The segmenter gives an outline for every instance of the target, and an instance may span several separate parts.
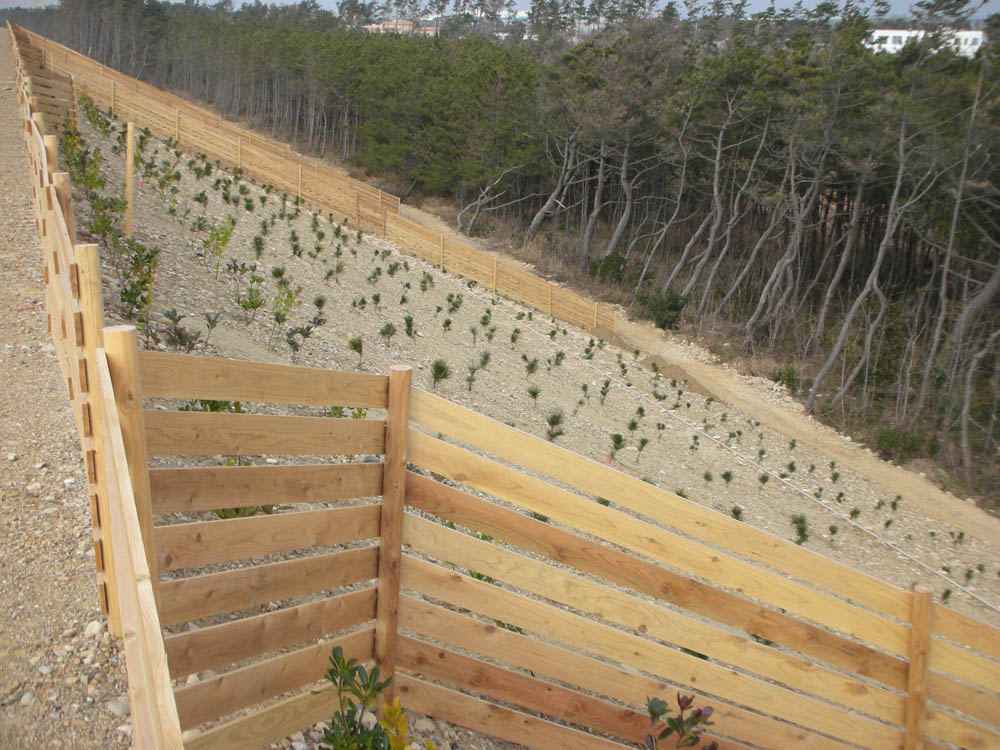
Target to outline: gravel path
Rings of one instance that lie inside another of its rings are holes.
[[[0,748],[127,748],[130,741],[125,672],[117,650],[104,631],[97,604],[86,482],[67,394],[46,330],[41,253],[33,218],[27,167],[14,96],[8,36],[4,32],[0,50],[0,215],[0,435],[0,613]]]

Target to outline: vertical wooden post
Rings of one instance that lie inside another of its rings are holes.
[[[55,188],[57,197],[61,211],[64,217],[67,230],[71,244],[76,244],[76,238],[75,228],[71,204],[71,189],[68,174],[64,172],[56,172],[52,177],[52,181]]]
[[[360,191],[355,190],[355,197],[356,219],[356,226],[359,230],[361,228],[360,197]]]
[[[179,108],[175,108],[174,129],[174,138],[175,142],[179,147],[180,143],[180,113]]]
[[[933,590],[929,586],[921,584],[917,586],[913,594],[909,648],[909,663],[905,719],[904,750],[924,750],[924,730],[926,695],[927,659],[932,623]]]
[[[297,193],[300,198],[302,197],[302,166],[301,161],[298,165],[298,184]]]
[[[114,326],[103,329],[103,341],[114,391],[138,519],[154,594],[158,604],[158,574],[154,547],[150,489],[144,424],[141,399],[141,384],[137,359],[138,343],[136,328],[130,326]]]
[[[95,452],[95,480],[91,486],[91,508],[94,530],[95,560],[97,564],[103,607],[107,614],[109,631],[113,637],[121,637],[121,626],[112,550],[107,489],[106,463],[103,459],[104,428],[100,418],[101,411],[97,384],[97,349],[103,347],[104,314],[101,281],[99,246],[94,243],[75,246],[76,263],[79,270],[79,305],[84,325],[84,352],[89,388],[88,399],[92,405],[90,410],[92,438],[91,443]],[[103,571],[103,580],[99,577]]]
[[[126,177],[126,184],[125,193],[126,203],[125,228],[125,236],[131,239],[133,228],[134,192],[134,123],[130,120],[127,124],[126,147],[126,163],[125,167]]]
[[[374,648],[376,662],[382,678],[393,677],[396,658],[402,531],[405,501],[406,446],[408,437],[410,389],[412,372],[410,366],[394,365],[390,369],[386,418],[385,452],[383,476]],[[381,699],[388,704],[394,699],[391,685]]]
[[[442,271],[446,270],[445,269],[445,239],[442,233],[439,237],[439,265]]]
[[[43,132],[43,140],[46,157],[46,171],[49,182],[52,182],[53,175],[58,166],[58,138],[54,135],[45,135]]]
[[[116,91],[115,80],[112,78],[110,82],[111,83],[110,98],[110,103],[109,112],[113,115],[115,114],[116,106]],[[103,75],[103,69],[102,72]]]
[[[594,304],[594,321],[593,326],[595,330],[599,326],[599,306],[596,301]]]
[[[552,313],[552,284],[550,281],[547,285],[547,312],[550,316]]]
[[[498,266],[498,262],[496,257],[494,257],[493,260],[492,285],[492,289],[495,293],[497,289]]]
[[[238,143],[238,167],[242,172],[243,168],[243,138],[239,135],[237,139]]]

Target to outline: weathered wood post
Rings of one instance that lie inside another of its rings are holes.
[[[412,372],[410,366],[396,365],[390,369],[386,421],[386,429],[382,495],[374,648],[376,663],[383,678],[394,677],[396,659],[402,535],[405,500],[406,449],[409,425],[409,407]],[[392,685],[381,697],[388,704],[394,699]]]

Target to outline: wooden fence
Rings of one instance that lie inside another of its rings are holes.
[[[387,377],[138,350],[134,329],[100,327],[100,292],[90,265],[97,249],[73,245],[68,201],[62,204],[53,148],[18,78],[47,278],[51,330],[77,418],[89,474],[111,612],[124,639],[135,738],[140,748],[259,748],[330,716],[335,702],[319,682],[332,646],[394,675],[393,689],[408,709],[533,747],[615,748],[640,741],[646,730],[645,698],[684,690],[715,709],[713,736],[722,748],[893,749],[1000,748],[1000,630],[932,602],[929,591],[901,589],[410,386],[408,369],[396,368]],[[229,402],[231,410],[215,413],[182,408],[201,399]],[[369,410],[361,420],[327,417],[331,405]]]
[[[99,105],[121,118],[134,121],[160,136],[173,139],[180,147],[202,153],[230,168],[239,168],[250,178],[277,188],[337,217],[345,217],[355,226],[391,240],[405,251],[475,281],[497,293],[506,295],[562,320],[591,330],[601,328],[615,332],[616,314],[612,309],[541,279],[462,242],[446,237],[400,215],[400,199],[299,155],[284,144],[227,121],[215,113],[107,67],[86,56],[25,29],[14,27],[17,33],[32,46],[47,71],[56,71],[72,78],[77,94],[85,92]]]

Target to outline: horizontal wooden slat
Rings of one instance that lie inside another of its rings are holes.
[[[783,718],[810,729],[877,750],[897,750],[902,738],[900,730],[817,700],[744,675],[593,620],[474,579],[452,570],[403,554],[401,582],[404,587],[422,594],[523,628],[552,640],[686,686],[694,686],[728,701]]]
[[[735,595],[672,572],[662,567],[516,512],[411,472],[407,474],[406,496],[407,504],[460,525],[473,528],[532,552],[722,622],[760,638],[769,640],[856,674],[877,680],[895,688],[904,689],[906,684],[906,662]]]
[[[362,548],[175,580],[166,580],[160,582],[160,616],[162,623],[166,626],[315,592],[325,591],[349,584],[372,579],[376,576],[377,547]]]
[[[328,684],[299,694],[244,716],[205,730],[186,733],[183,750],[245,750],[264,747],[293,733],[323,720],[328,720],[337,707],[337,696]]]
[[[600,695],[611,697],[638,707],[644,707],[649,696],[670,697],[677,691],[676,685],[648,678],[632,670],[626,670],[570,650],[501,628],[491,622],[483,622],[405,594],[400,601],[400,626],[406,630],[474,652]],[[763,746],[787,748],[794,747],[798,750],[845,750],[845,745],[767,717],[708,698],[695,690],[696,706],[713,705],[716,725],[724,728],[727,735],[741,741]]]
[[[260,455],[381,454],[384,448],[384,423],[380,421],[308,417],[149,410],[144,410],[148,455],[157,456],[180,455],[201,456],[223,454]]]
[[[344,657],[364,662],[372,658],[374,646],[374,627],[365,630],[322,641],[313,645],[174,690],[182,729],[186,730],[208,721],[230,714],[240,709],[260,703],[275,696],[322,680],[332,649],[339,646],[344,650]]]
[[[402,635],[398,641],[398,667],[420,675],[424,678],[453,685],[498,700],[532,710],[587,729],[598,731],[641,743],[649,728],[649,720],[644,711],[636,711],[469,657],[439,646],[435,646]]]
[[[415,551],[473,570],[488,571],[491,577],[537,596],[569,606],[585,614],[668,643],[708,654],[713,661],[726,663],[753,674],[845,706],[853,706],[870,715],[899,724],[903,724],[904,704],[902,697],[789,653],[776,650],[695,619],[542,563],[414,515],[406,515],[403,540]]]
[[[159,569],[165,571],[223,562],[308,548],[328,546],[377,536],[379,532],[379,505],[373,504],[355,507],[295,512],[155,527],[154,540]]]
[[[376,496],[381,494],[383,463],[321,464],[273,466],[149,469],[153,514],[207,510],[258,505],[325,501]]]
[[[369,587],[290,608],[168,636],[164,642],[171,675],[176,680],[190,674],[251,658],[358,625],[375,618],[375,587]]]
[[[404,674],[398,674],[394,684],[404,708],[438,718],[460,726],[535,748],[572,748],[576,750],[620,750],[621,744],[493,704],[488,703]]]
[[[866,574],[738,521],[535,437],[414,388],[411,403],[411,421],[573,486],[578,487],[706,541],[839,594],[903,621],[908,621],[911,594]]]
[[[990,660],[962,647],[946,641],[932,638],[929,645],[928,664],[930,669],[941,671],[990,690],[1000,694],[1000,663]]]
[[[556,519],[560,522],[697,576],[797,614],[899,655],[906,654],[907,628],[870,612],[702,544],[654,526],[624,513],[586,500],[574,494],[411,429],[408,447],[408,460],[459,482]]]
[[[996,659],[1000,659],[1000,629],[979,621],[944,605],[935,604],[932,618],[934,634],[939,634],[959,643],[964,644],[972,648]]]

